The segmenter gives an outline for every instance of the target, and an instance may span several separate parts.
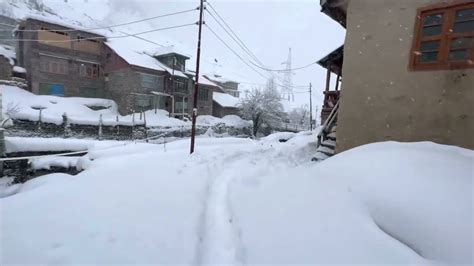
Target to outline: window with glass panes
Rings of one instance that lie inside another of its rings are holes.
[[[443,4],[420,9],[418,13],[415,37],[410,65],[411,70],[438,70],[449,69],[474,68],[474,2],[471,0],[465,0],[461,1],[456,1],[449,5]]]

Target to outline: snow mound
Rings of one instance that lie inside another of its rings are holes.
[[[16,55],[15,48],[11,46],[5,45],[0,45],[0,56],[2,56],[6,58],[10,63],[13,66],[15,63]]]
[[[239,101],[239,99],[235,97],[225,93],[215,92],[213,92],[213,100],[217,102],[220,106],[225,107],[231,107],[235,108],[238,107]]]
[[[67,114],[70,123],[80,124],[97,125],[99,124],[100,115],[102,115],[103,125],[117,125],[117,115],[121,124],[131,124],[130,119],[126,119],[118,114],[117,109],[117,105],[113,100],[89,98],[71,97],[62,97],[42,95],[36,95],[17,87],[4,85],[0,85],[0,89],[3,95],[3,112],[11,118],[35,121],[39,121],[39,112],[38,108],[44,108],[42,112],[42,122],[53,123],[58,125],[63,123],[63,114]],[[94,110],[90,107],[101,107],[106,109],[100,110]]]
[[[229,115],[222,117],[222,119],[226,125],[231,126],[238,128],[248,127],[252,127],[253,125],[252,121],[248,121],[244,120],[240,117],[236,115]]]
[[[313,132],[294,133],[286,143],[279,142],[277,136],[260,141],[232,138],[196,138],[196,152],[189,157],[189,140],[176,141],[163,145],[129,145],[93,154],[86,170],[74,177],[66,176],[62,182],[53,181],[35,188],[0,200],[2,218],[0,240],[2,244],[2,264],[138,264],[291,265],[300,264],[323,265],[334,264],[395,265],[472,264],[473,171],[474,151],[428,143],[414,143],[408,144],[389,142],[367,145],[337,155],[320,163],[312,163],[309,150],[316,140]]]

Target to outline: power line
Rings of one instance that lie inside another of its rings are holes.
[[[121,35],[117,36],[99,37],[95,37],[83,38],[78,41],[88,40],[107,39],[121,38],[132,37],[136,37],[137,35],[141,35],[153,32],[155,32],[163,30],[173,29],[185,27],[193,25],[196,25],[196,23],[189,23],[187,24],[179,25],[150,30],[142,32],[131,34]],[[39,42],[37,41],[48,43],[61,43],[72,42],[76,42],[79,40],[71,40],[73,39],[66,40],[49,40],[29,39],[0,39],[0,40],[9,41],[14,41],[35,42]]]
[[[254,68],[245,60],[233,49],[213,30],[212,29],[208,24],[205,24],[206,28],[209,29],[212,34],[221,42],[236,56],[246,65],[255,72],[265,79],[267,79],[269,78],[262,74]]]
[[[209,1],[208,4],[209,6],[213,11],[220,19],[229,30],[231,33],[228,32],[219,22],[213,15],[210,11],[206,10],[218,23],[221,27],[223,27],[226,31],[241,47],[248,54],[258,63],[262,66],[266,65],[261,62],[258,58],[238,36],[235,32],[230,26],[217,11]],[[232,37],[232,36],[232,35],[236,37]]]
[[[187,13],[197,10],[195,7],[194,9],[192,9],[161,15],[143,19],[139,20],[132,21],[124,23],[107,26],[99,27],[95,28],[73,29],[55,30],[53,31],[62,32],[66,32],[87,31],[92,31],[97,30],[106,29],[123,26],[135,24],[156,19],[175,15]],[[25,30],[17,30],[15,31],[22,32],[34,32],[51,31],[42,29],[38,30],[27,29]],[[1,23],[0,24],[1,25],[13,27],[17,26]],[[10,31],[8,30],[0,30],[1,31]]]
[[[264,70],[272,72],[291,72],[307,68],[313,65],[317,64],[317,61],[316,61],[309,64],[305,65],[301,67],[294,68],[288,69],[271,69],[259,66],[252,62],[249,63],[251,63],[255,66],[263,70]]]

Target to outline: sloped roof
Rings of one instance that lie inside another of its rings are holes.
[[[213,92],[213,100],[221,106],[224,107],[231,107],[236,108],[238,107],[239,99],[228,94],[224,93],[217,92]]]
[[[170,46],[166,46],[160,47],[158,48],[153,51],[152,55],[158,57],[172,54],[176,54],[184,57],[187,59],[191,58],[190,57],[187,53],[173,45],[168,45]]]
[[[133,48],[129,41],[123,41],[123,39],[110,39],[106,44],[128,63],[128,64],[149,69],[159,71],[167,72],[172,75],[185,78],[188,78],[182,71],[174,70],[163,64],[146,52]]]

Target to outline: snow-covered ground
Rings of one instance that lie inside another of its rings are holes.
[[[85,171],[76,176],[60,174],[44,176],[15,187],[17,194],[0,199],[0,264],[104,264],[263,265],[329,264],[394,265],[472,264],[473,167],[474,151],[428,143],[408,144],[389,142],[367,145],[338,155],[320,163],[309,162],[315,148],[315,134],[281,134],[260,140],[229,138],[197,138],[197,153],[188,155],[189,140],[176,141],[165,145],[142,144],[138,147],[128,145],[89,153],[82,161]],[[279,142],[282,137],[289,140],[283,143]]]
[[[14,86],[0,85],[0,89],[3,99],[3,110],[4,116],[17,119],[22,119],[32,121],[38,121],[40,116],[39,109],[42,107],[41,122],[52,123],[59,125],[63,123],[63,114],[66,114],[70,123],[86,125],[98,125],[101,118],[103,125],[143,125],[146,118],[146,125],[149,127],[190,127],[192,123],[169,117],[169,113],[164,110],[147,110],[144,116],[138,114],[123,116],[118,113],[117,106],[114,101],[106,99],[49,96],[45,95],[36,95],[20,88]],[[198,116],[197,126],[213,126],[219,123],[238,128],[247,127],[252,127],[251,122],[243,120],[240,117],[233,115],[220,118],[209,116]],[[90,109],[93,107],[100,107],[106,109],[98,110]]]

